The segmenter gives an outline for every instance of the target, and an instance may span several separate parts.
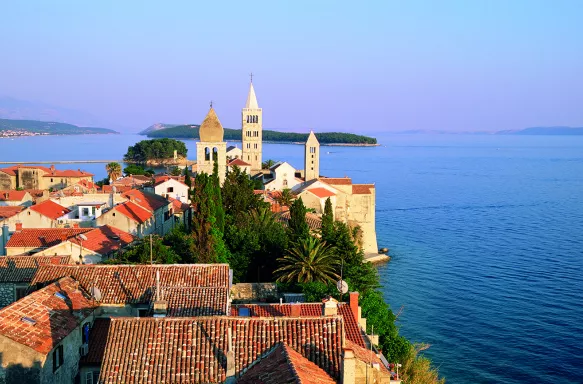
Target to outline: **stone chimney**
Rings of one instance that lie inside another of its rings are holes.
[[[160,272],[156,270],[156,279],[155,296],[155,300],[153,304],[153,317],[166,317],[167,313],[167,301],[163,300],[160,293]]]
[[[50,167],[51,172],[54,173],[55,171],[55,167],[53,163]]]
[[[342,384],[356,384],[356,359],[354,353],[352,349],[344,348],[342,356],[343,357],[342,362]]]
[[[291,306],[291,317],[300,317],[301,315],[301,304],[299,303],[292,303]]]
[[[51,257],[50,262],[51,264],[55,264],[56,265],[60,264],[60,257],[56,256],[52,256],[54,257]]]
[[[332,297],[328,296],[322,300],[322,315],[325,316],[334,316],[338,315],[338,301]]]
[[[79,227],[79,223],[73,223],[73,227],[74,229],[78,229]]]
[[[235,375],[235,361],[233,348],[232,343],[232,331],[230,327],[227,330],[227,347],[226,356],[227,360],[226,371],[226,379],[225,383],[231,384],[236,382]]]
[[[15,230],[18,232],[22,231],[23,227],[23,226],[22,222],[17,222],[15,225]]]
[[[349,295],[349,304],[350,308],[355,320],[359,323],[361,315],[359,305],[359,293],[357,292],[350,292]]]

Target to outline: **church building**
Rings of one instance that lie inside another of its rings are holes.
[[[199,129],[199,134],[200,140],[196,143],[197,149],[197,172],[202,173],[212,174],[215,160],[218,164],[218,174],[221,185],[223,184],[226,175],[227,163],[226,149],[227,150],[226,142],[223,141],[224,131],[223,127],[211,103],[210,109]]]
[[[251,174],[261,171],[262,167],[262,109],[259,108],[251,77],[250,88],[245,106],[242,110],[242,160],[250,164],[251,164]]]

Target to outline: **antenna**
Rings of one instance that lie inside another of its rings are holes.
[[[152,238],[152,234],[150,234],[150,265],[154,264],[153,263],[153,249]]]

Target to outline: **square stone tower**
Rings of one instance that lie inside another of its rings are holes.
[[[311,131],[305,144],[305,166],[304,170],[305,182],[318,178],[319,176],[320,144],[312,130]]]
[[[218,174],[221,185],[224,181],[226,176],[226,142],[223,141],[224,130],[211,104],[211,108],[200,127],[199,132],[200,140],[196,143],[197,149],[197,172],[212,174],[215,160],[218,164]]]
[[[262,162],[262,109],[258,107],[258,104],[252,82],[251,82],[246,104],[242,111],[242,160],[250,164],[252,172],[261,170]]]

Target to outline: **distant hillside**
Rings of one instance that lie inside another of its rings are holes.
[[[119,132],[110,129],[89,127],[80,127],[71,124],[56,122],[47,122],[32,120],[20,120],[0,119],[0,133],[13,132],[20,133],[20,135],[34,134],[53,135],[95,134],[114,134]]]
[[[376,138],[348,133],[330,132],[324,133],[317,133],[317,138],[321,144],[335,144],[358,145],[377,145]],[[199,139],[199,125],[182,125],[158,130],[148,133],[147,137],[185,138],[194,139]],[[263,130],[263,140],[269,142],[282,142],[289,143],[302,142],[306,141],[308,134],[304,133],[279,132],[270,130]],[[242,131],[238,129],[232,129],[224,128],[224,140],[239,141],[242,139]]]
[[[179,124],[169,124],[159,123],[155,123],[147,128],[140,132],[138,133],[141,135],[146,135],[152,132],[168,128],[179,126]]]
[[[510,135],[583,135],[583,127],[575,127],[557,126],[552,127],[534,127],[526,128],[521,130],[513,131],[500,131],[495,134]]]
[[[113,123],[107,122],[87,112],[73,109],[56,106],[40,102],[15,99],[10,97],[0,96],[0,119],[23,120],[50,121],[78,125],[76,126],[91,127],[109,126],[115,128],[119,128]]]

